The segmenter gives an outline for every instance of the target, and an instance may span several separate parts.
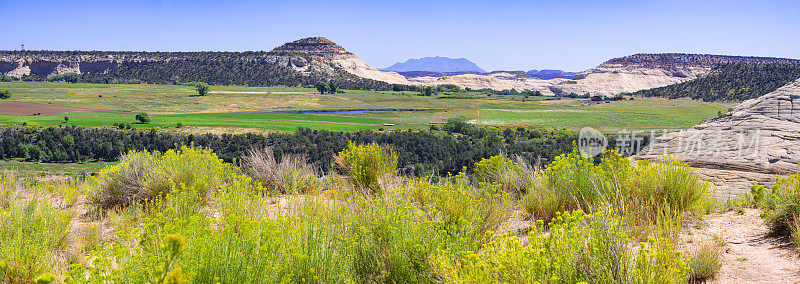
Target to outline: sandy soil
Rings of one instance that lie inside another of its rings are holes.
[[[13,115],[32,115],[36,114],[45,115],[55,115],[68,112],[81,111],[108,111],[106,110],[102,110],[82,108],[70,107],[24,102],[0,102],[0,114]]]
[[[692,232],[689,238],[696,242],[708,241],[716,236],[724,240],[723,264],[714,282],[719,283],[800,283],[800,257],[788,238],[777,238],[769,235],[769,230],[760,217],[758,209],[745,209],[744,215],[733,211],[712,214],[707,216],[707,223]]]

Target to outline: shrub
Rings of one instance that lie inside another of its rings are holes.
[[[531,185],[532,185],[535,173],[535,170],[519,156],[515,156],[515,161],[507,160],[502,154],[491,157],[487,159],[483,159],[475,164],[473,173],[477,182],[498,183],[502,185],[505,190],[516,193],[518,195],[524,194]]]
[[[238,169],[234,165],[225,163],[210,150],[201,148],[181,146],[179,150],[169,150],[163,154],[159,152],[144,152],[132,151],[122,157],[120,164],[104,167],[94,180],[93,192],[90,197],[94,204],[104,209],[127,206],[134,202],[144,202],[174,191],[186,191],[199,198],[205,198],[209,193],[234,179],[239,177]]]
[[[243,169],[258,182],[267,187],[276,189],[282,193],[309,193],[318,191],[320,185],[320,181],[315,172],[305,157],[300,155],[284,154],[281,158],[280,164],[276,161],[274,154],[271,148],[266,148],[262,150],[249,150],[247,155],[243,157],[242,162]]]
[[[522,202],[527,212],[536,219],[550,220],[556,212],[578,210],[589,211],[601,194],[606,198],[610,197],[606,191],[610,188],[602,184],[603,167],[595,166],[591,160],[584,158],[575,150],[570,154],[559,156],[550,164],[545,167],[529,192],[523,197]]]
[[[195,87],[197,92],[199,96],[204,96],[208,93],[210,89],[209,85],[205,83],[200,82],[195,85]]]
[[[0,99],[7,99],[11,98],[11,94],[10,91],[6,90],[1,90],[0,93]]]
[[[554,162],[546,166],[534,183],[533,187],[522,199],[521,203],[528,213],[537,219],[550,220],[555,212],[567,210],[581,210],[585,212],[591,212],[600,205],[607,203],[620,215],[624,215],[628,226],[643,233],[642,237],[654,232],[674,236],[680,228],[685,212],[701,212],[701,206],[707,197],[708,184],[685,163],[673,157],[666,157],[659,162],[640,161],[636,167],[631,166],[628,160],[613,152],[605,152],[600,163],[596,165],[573,150],[573,153],[557,157]]]
[[[375,144],[357,144],[350,142],[346,148],[334,157],[334,162],[337,170],[349,180],[351,184],[363,193],[371,195],[381,192],[381,183],[385,183],[387,179],[392,177],[396,174],[398,158],[394,151],[385,147]]]
[[[797,239],[799,227],[797,217],[800,216],[800,174],[795,173],[783,178],[779,178],[774,185],[770,194],[764,196],[760,206],[762,210],[761,216],[774,232],[780,234],[790,235]],[[796,243],[799,248],[800,243]]]
[[[140,113],[135,115],[135,118],[139,123],[144,124],[149,123],[150,121],[149,115],[146,113]]]
[[[689,263],[690,279],[693,282],[698,283],[710,280],[713,278],[722,266],[722,248],[712,243],[705,243],[689,257]]]
[[[544,225],[540,220],[528,239],[526,247],[515,236],[501,235],[495,237],[492,232],[488,232],[482,249],[477,252],[466,252],[463,257],[454,259],[447,255],[439,255],[435,261],[438,269],[449,282],[458,283],[468,282],[489,283],[577,283],[581,282],[598,283],[681,283],[686,274],[686,264],[679,260],[679,252],[673,251],[668,243],[653,239],[646,243],[641,243],[638,254],[631,253],[628,247],[632,239],[624,234],[619,228],[622,222],[607,211],[599,211],[593,214],[584,214],[579,211],[558,214],[549,225],[549,234],[542,234]]]

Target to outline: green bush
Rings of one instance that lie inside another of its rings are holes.
[[[577,211],[558,214],[549,225],[549,233],[543,235],[544,226],[540,220],[535,230],[528,238],[526,247],[515,236],[487,234],[483,248],[477,252],[467,252],[460,258],[454,259],[447,255],[443,255],[436,259],[435,263],[448,282],[457,283],[471,282],[479,283],[679,283],[684,281],[687,274],[686,264],[680,260],[678,252],[672,250],[668,242],[652,239],[648,242],[640,244],[638,253],[629,252],[629,246],[633,239],[625,235],[620,228],[622,222],[606,210],[587,215]]]
[[[140,113],[135,115],[135,118],[139,123],[144,124],[149,123],[150,121],[149,115],[146,113]]]
[[[6,90],[2,90],[1,92],[0,90],[0,99],[6,99],[11,98],[11,95],[10,91]]]
[[[487,159],[483,159],[474,165],[473,175],[478,182],[494,183],[498,183],[502,185],[503,189],[515,193],[520,196],[528,190],[532,185],[534,179],[535,171],[520,156],[516,156],[514,161],[509,160],[501,154],[490,157]]]
[[[355,144],[351,142],[346,148],[334,157],[336,169],[350,181],[356,189],[360,190],[362,193],[371,195],[381,192],[382,183],[387,182],[387,179],[393,177],[397,172],[397,168],[398,158],[396,153],[390,149],[376,144]]]
[[[800,221],[797,220],[800,215],[800,174],[792,174],[786,177],[779,178],[774,185],[770,194],[764,196],[763,200],[760,204],[762,211],[761,215],[767,225],[768,224],[775,233],[788,235],[792,236],[795,241],[796,246],[800,248]]]
[[[592,160],[584,158],[575,152],[557,157],[554,162],[546,166],[534,183],[530,191],[522,198],[521,202],[526,211],[536,219],[550,220],[555,212],[574,210],[589,212],[606,203],[612,205],[616,212],[625,217],[627,225],[643,233],[642,236],[657,233],[675,234],[679,229],[685,213],[701,212],[701,206],[708,196],[708,184],[685,163],[673,157],[664,157],[660,162],[640,161],[637,166],[631,166],[628,160],[613,152],[606,152],[599,164],[595,165]]]
[[[203,199],[214,190],[240,176],[238,168],[231,164],[225,163],[211,151],[207,149],[182,146],[179,150],[170,150],[164,153],[132,151],[122,157],[120,164],[104,167],[94,180],[90,198],[94,204],[104,209],[127,206],[133,203],[149,201],[175,190],[189,192],[194,196]]]

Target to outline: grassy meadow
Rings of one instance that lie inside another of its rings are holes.
[[[426,128],[429,122],[440,122],[453,117],[462,116],[477,124],[561,128],[575,130],[588,126],[606,131],[655,129],[688,127],[715,116],[720,111],[725,112],[733,103],[711,103],[684,99],[674,100],[643,98],[599,104],[593,104],[584,99],[545,100],[541,97],[503,96],[490,96],[473,92],[456,96],[444,95],[427,97],[408,92],[348,91],[337,94],[318,94],[315,90],[306,88],[213,86],[210,95],[194,96],[194,88],[189,86],[157,85],[138,84],[134,85],[76,84],[48,82],[0,82],[0,89],[10,90],[14,96],[9,100],[104,110],[130,112],[126,113],[98,112],[76,112],[53,116],[0,115],[0,123],[24,123],[49,126],[62,124],[64,115],[70,117],[69,124],[94,126],[111,125],[115,123],[134,123],[133,113],[145,112],[151,115],[151,124],[133,126],[171,128],[180,123],[189,128],[217,128],[272,131],[293,131],[299,126],[315,129],[340,130],[377,129],[388,123],[396,124],[396,128]],[[405,111],[338,115],[279,113],[274,111],[319,110],[335,110],[340,109],[428,109],[428,111]]]

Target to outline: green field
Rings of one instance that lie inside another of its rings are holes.
[[[0,160],[0,171],[9,170],[21,173],[40,176],[47,175],[78,175],[86,173],[87,174],[99,172],[100,169],[105,166],[114,163],[104,162],[65,163],[51,163],[29,162],[22,162],[14,160]]]
[[[317,94],[314,89],[274,87],[213,86],[208,96],[194,96],[194,87],[169,85],[125,84],[110,85],[26,82],[0,83],[0,90],[10,90],[14,96],[8,101],[18,101],[115,111],[122,111],[127,113],[84,111],[52,116],[0,115],[0,123],[23,123],[46,126],[63,125],[64,116],[69,116],[69,125],[109,126],[115,123],[131,124],[135,127],[175,128],[179,122],[189,129],[206,131],[210,128],[245,131],[257,130],[268,131],[291,131],[300,126],[315,129],[340,130],[377,129],[388,123],[396,124],[396,128],[426,128],[429,122],[441,122],[453,117],[462,116],[477,124],[576,129],[588,126],[608,131],[689,127],[717,115],[718,111],[725,112],[733,103],[712,103],[685,99],[675,100],[643,98],[594,105],[584,99],[546,100],[535,98],[489,96],[477,93],[460,94],[469,98],[451,99],[446,96],[423,97],[411,92],[348,91],[337,94]],[[408,111],[339,115],[323,115],[274,112],[297,110],[333,110],[338,109],[431,109],[427,111]],[[134,124],[134,113],[145,112],[151,115],[151,124]]]

